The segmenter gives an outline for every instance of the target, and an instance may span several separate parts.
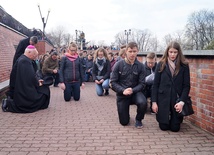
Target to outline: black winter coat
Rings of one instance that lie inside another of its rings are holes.
[[[127,88],[131,88],[130,87],[133,89],[133,93],[136,93],[142,91],[142,90],[145,86],[145,69],[144,65],[137,60],[136,59],[133,65],[131,65],[125,62],[125,60],[121,60],[117,62],[116,62],[113,69],[111,77],[111,84],[112,88],[117,94],[118,95],[123,95],[123,91]]]
[[[168,65],[166,65],[163,71],[159,72],[161,64],[161,62],[159,62],[156,69],[154,82],[152,88],[152,102],[157,102],[158,108],[158,112],[156,116],[157,121],[160,123],[170,124],[169,123],[170,108],[174,110],[170,111],[172,112],[176,115],[178,114],[177,113],[174,107],[176,103],[177,97],[177,93],[180,97],[180,100],[185,102],[189,94],[190,88],[190,75],[189,66],[187,65],[182,65],[177,75],[173,77],[172,76]],[[176,123],[181,123],[182,121],[183,120],[178,118]]]
[[[16,49],[16,50],[13,60],[13,65],[14,65],[19,57],[23,54],[24,54],[25,50],[28,45],[30,45],[30,37],[27,37],[29,38],[22,39],[19,43]]]

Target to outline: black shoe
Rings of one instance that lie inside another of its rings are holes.
[[[109,95],[109,90],[106,90],[105,93],[106,96]]]
[[[3,99],[2,102],[2,108],[3,112],[7,112],[8,110],[7,99]]]
[[[139,129],[141,129],[143,126],[142,122],[138,120],[136,120],[135,127]]]

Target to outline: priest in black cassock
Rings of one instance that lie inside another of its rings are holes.
[[[50,99],[50,91],[49,86],[44,85],[42,84],[43,80],[36,78],[36,72],[33,66],[33,65],[32,61],[36,59],[38,55],[38,51],[36,49],[33,45],[28,45],[23,55],[20,56],[14,65],[10,76],[10,88],[13,93],[12,94],[8,100],[2,105],[2,110],[6,112],[23,113],[27,113],[34,112],[41,109],[45,109],[48,108]]]

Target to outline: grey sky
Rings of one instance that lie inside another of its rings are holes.
[[[42,15],[45,19],[50,8],[50,13],[47,24],[46,29],[47,32],[59,26],[65,27],[65,31],[71,34],[75,37],[75,29],[80,30],[85,32],[87,41],[92,40],[96,42],[102,40],[109,44],[115,40],[115,35],[120,32],[122,32],[126,29],[131,29],[133,28],[142,30],[149,29],[152,33],[158,37],[159,41],[161,41],[164,35],[175,32],[178,30],[183,30],[187,21],[189,15],[195,11],[198,11],[204,9],[213,10],[214,2],[213,0],[145,0],[77,0],[73,1],[69,0],[61,0],[57,1],[53,0],[36,0],[32,1],[28,0],[1,0],[0,5],[12,16],[27,27],[30,28],[38,28],[42,30],[42,23],[38,8],[38,4],[40,4]]]

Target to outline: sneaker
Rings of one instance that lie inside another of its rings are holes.
[[[7,112],[8,110],[8,102],[12,99],[6,99],[8,98],[2,100],[2,110],[3,112]]]
[[[109,95],[109,90],[106,90],[105,93],[106,96]]]
[[[139,129],[141,129],[143,126],[142,122],[138,120],[136,120],[135,127]]]

